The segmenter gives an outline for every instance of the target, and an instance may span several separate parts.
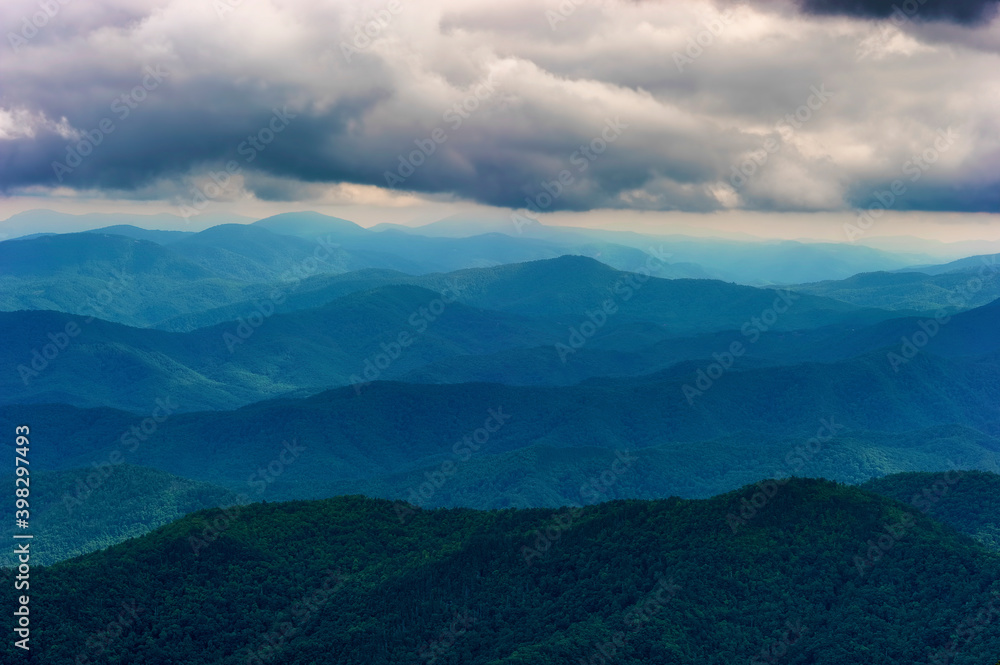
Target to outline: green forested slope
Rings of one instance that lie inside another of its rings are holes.
[[[31,499],[30,504],[33,545],[33,561],[37,564],[48,564],[110,546],[140,535],[197,510],[234,503],[237,499],[234,492],[204,483],[174,476],[161,471],[124,464],[112,465],[104,463],[87,468],[62,471],[35,471],[30,476]],[[11,501],[0,510],[5,526],[3,533],[8,538],[19,531],[14,527],[14,505]],[[0,566],[17,565],[13,548],[5,548],[0,556]],[[7,486],[14,487],[13,475],[2,479]]]
[[[860,486],[864,489],[897,499],[971,536],[983,544],[995,549],[1000,549],[1000,474],[952,469],[933,473],[927,472],[916,472],[897,474],[872,480]]]
[[[734,530],[727,518],[753,488],[702,501],[611,502],[583,509],[482,512],[459,510],[400,512],[398,504],[355,497],[283,504],[256,504],[225,515],[216,510],[192,515],[142,538],[32,573],[32,590],[41,601],[33,610],[33,662],[67,664],[82,654],[93,662],[219,665],[263,661],[296,665],[413,663],[486,664],[590,662],[604,650],[616,663],[727,663],[780,658],[789,664],[897,663],[932,662],[945,656],[958,665],[991,662],[1000,647],[1000,627],[994,602],[1000,589],[1000,558],[969,539],[898,502],[857,489],[820,481],[796,480],[778,488],[743,526]]]

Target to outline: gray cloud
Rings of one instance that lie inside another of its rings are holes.
[[[0,60],[0,187],[7,194],[56,187],[186,203],[233,163],[239,172],[219,199],[250,194],[265,200],[303,200],[341,182],[510,207],[536,206],[543,211],[612,208],[705,211],[733,208],[756,210],[834,210],[863,204],[872,191],[894,180],[905,162],[944,126],[963,125],[962,137],[897,204],[900,209],[997,211],[1000,123],[995,115],[1000,76],[988,67],[1000,44],[997,23],[942,29],[853,21],[834,32],[816,13],[834,12],[834,6],[811,3],[803,16],[783,1],[731,8],[706,2],[584,4],[555,22],[538,3],[429,2],[393,13],[387,4],[238,3],[222,16],[201,0],[103,3],[80,24],[71,12],[87,10],[87,0],[75,0],[22,48]],[[733,187],[732,170],[758,154],[769,138],[780,148],[741,187]],[[836,94],[790,131],[780,120],[805,108],[815,86],[825,86]],[[35,5],[19,0],[0,9],[1,24],[15,27]],[[101,141],[74,167],[68,153],[99,134]],[[852,4],[835,13],[877,18],[875,5]],[[148,66],[167,73],[151,88],[150,83]],[[609,141],[606,127],[616,120],[624,128]],[[56,173],[53,161],[73,169]]]

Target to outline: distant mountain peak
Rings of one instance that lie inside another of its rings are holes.
[[[352,221],[312,211],[282,213],[256,221],[251,225],[259,228],[263,228],[275,233],[312,238],[324,234],[336,234],[352,236],[358,236],[368,234],[368,230]]]

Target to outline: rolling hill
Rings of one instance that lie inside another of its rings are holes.
[[[403,261],[371,256],[361,259],[340,248],[329,248],[325,261],[315,261],[316,243],[243,225],[229,225],[187,235],[164,246],[154,241],[101,233],[63,234],[0,242],[0,311],[49,310],[92,316],[143,328],[163,320],[252,299],[266,298],[277,289],[292,291],[301,279],[323,272],[344,272],[374,264],[390,268],[411,267]]]
[[[355,496],[314,502],[272,503],[196,513],[141,538],[47,568],[33,568],[31,581],[46,590],[47,601],[31,609],[33,662],[66,664],[78,656],[205,665],[274,661],[291,664],[405,662],[417,657],[442,663],[549,663],[608,658],[630,665],[668,657],[679,662],[723,663],[784,657],[788,663],[825,665],[866,661],[875,652],[889,665],[946,657],[959,664],[989,662],[1000,649],[1000,622],[980,618],[999,592],[1000,558],[970,539],[892,499],[823,481],[795,480],[778,489],[743,527],[732,530],[730,517],[753,487],[702,501],[611,502],[579,509],[479,511],[414,511],[400,516],[399,505]],[[87,640],[107,632],[109,621],[117,625],[112,640]],[[1,649],[13,658],[9,639]]]
[[[237,499],[235,493],[215,486],[174,476],[157,470],[127,465],[106,465],[100,468],[75,469],[64,471],[39,471],[31,474],[33,535],[32,562],[38,564],[49,564],[108,547],[131,538],[137,537],[195,511],[233,504]],[[18,560],[11,550],[0,555],[0,567],[13,567]],[[4,507],[4,515],[12,525],[15,514]],[[13,475],[4,479],[14,486]]]
[[[421,234],[414,229],[385,225],[376,230],[365,229],[347,220],[311,212],[297,212],[273,216],[253,223],[274,232],[294,235],[311,240],[321,237],[329,237],[348,249],[358,252],[371,251],[387,252],[419,265],[421,269],[406,271],[412,273],[449,272],[461,269],[493,266],[557,258],[569,254],[589,256],[621,270],[637,270],[647,263],[655,244],[648,242],[640,248],[596,239],[590,236],[558,234],[549,238],[530,237],[487,229],[480,233],[453,237],[436,234]],[[689,264],[679,265],[672,262],[662,267],[662,278],[709,278],[709,274],[696,265]]]
[[[174,394],[183,401],[182,411],[232,407],[283,394],[310,393],[367,378],[395,377],[429,362],[461,354],[482,354],[520,346],[535,346],[555,338],[559,330],[555,324],[532,321],[516,315],[483,311],[455,302],[446,305],[439,294],[414,286],[390,286],[346,296],[320,308],[265,317],[260,309],[249,310],[238,320],[185,334],[135,328],[53,312],[0,312],[0,327],[10,331],[9,343],[0,352],[1,360],[15,371],[0,375],[4,402],[59,402],[89,406],[108,405],[144,412],[156,398]],[[56,355],[49,361],[41,353],[56,350]],[[387,348],[392,357],[382,362]]]
[[[912,432],[892,433],[851,430],[806,448],[804,439],[771,438],[747,433],[696,443],[667,443],[645,448],[609,450],[605,448],[532,446],[493,455],[480,451],[465,461],[454,459],[459,468],[440,484],[441,465],[359,481],[345,481],[332,486],[329,494],[355,494],[406,501],[423,508],[466,507],[481,509],[556,507],[617,499],[706,498],[766,479],[792,476],[824,478],[850,484],[870,482],[864,487],[880,492],[873,478],[902,476],[931,477],[935,471],[951,468],[1000,470],[1000,441],[971,429],[954,426],[942,426]],[[1000,512],[992,511],[987,517],[1000,523]],[[942,520],[964,526],[961,522],[943,515]],[[954,498],[956,505],[966,505],[961,497]],[[976,477],[997,478],[991,473],[980,474]],[[622,472],[607,475],[612,466]],[[894,494],[893,499],[910,500]]]
[[[193,235],[194,231],[165,230],[153,230],[142,228],[129,224],[119,224],[90,230],[87,233],[92,233],[121,236],[154,242],[158,244],[165,245],[184,238],[188,236]]]
[[[810,241],[765,240],[746,233],[731,233],[726,237],[705,237],[698,235],[639,233],[631,231],[549,225],[522,217],[515,222],[511,215],[488,215],[459,213],[431,223],[413,227],[391,224],[376,225],[372,230],[390,230],[417,235],[441,237],[465,237],[486,233],[502,233],[518,237],[534,238],[550,242],[583,244],[597,242],[610,243],[646,250],[650,247],[662,247],[662,251],[670,254],[672,263],[696,267],[702,273],[688,277],[706,277],[752,285],[775,285],[841,279],[863,272],[900,269],[919,263],[929,263],[934,257],[955,256],[954,248],[924,244],[917,248],[895,247],[882,249],[872,246]]]
[[[982,271],[978,265],[966,270],[959,270],[932,275],[916,272],[883,272],[858,274],[844,280],[795,285],[788,287],[797,292],[832,298],[859,306],[895,310],[913,310],[931,313],[943,309],[950,313],[981,306],[1000,298],[1000,272],[994,266],[987,266]]]
[[[232,223],[248,223],[253,219],[230,213],[220,213],[210,212],[188,218],[166,213],[155,214],[105,213],[72,214],[43,209],[34,209],[15,214],[5,220],[0,221],[0,240],[12,239],[40,233],[51,233],[58,234],[77,233],[111,226],[126,225],[138,227],[149,230],[159,229],[184,232],[200,230],[214,225]]]
[[[954,272],[961,272],[978,271],[985,268],[992,269],[995,273],[997,262],[1000,258],[1000,254],[986,254],[969,256],[942,264],[913,266],[907,271],[917,271],[931,275],[941,275]]]
[[[1000,476],[994,473],[948,469],[937,473],[921,472],[904,473],[871,480],[861,485],[863,489],[880,494],[908,504],[934,518],[950,525],[991,549],[1000,550]]]
[[[51,405],[17,405],[0,408],[0,425],[28,423],[46,433],[47,443],[35,455],[44,470],[86,467],[119,451],[127,462],[234,489],[246,488],[247,478],[280,457],[293,441],[302,459],[267,484],[278,497],[321,497],[345,490],[344,482],[372,481],[396,474],[423,472],[478,451],[462,441],[476,435],[483,459],[535,446],[563,449],[637,450],[661,447],[658,459],[689,470],[696,482],[669,472],[656,486],[678,482],[687,492],[770,475],[783,457],[825,431],[836,454],[816,462],[815,473],[857,482],[871,476],[900,471],[946,469],[948,460],[973,468],[995,470],[996,435],[1000,434],[1000,388],[997,357],[947,360],[923,353],[902,371],[894,372],[881,353],[838,363],[768,367],[729,372],[688,402],[685,386],[698,386],[691,374],[668,373],[633,378],[592,379],[571,387],[521,387],[490,384],[428,385],[376,382],[359,391],[347,386],[307,398],[271,400],[232,411],[181,413],[187,394],[180,392],[159,396],[172,408],[166,414],[152,402],[136,413]],[[147,441],[129,433],[149,419]],[[687,466],[680,464],[681,450],[700,454]],[[715,470],[694,472],[717,454]],[[743,468],[749,476],[732,475],[731,467]],[[493,412],[502,414],[503,426],[490,419]],[[916,431],[944,427],[930,435]]]
[[[928,487],[945,500],[930,513],[995,549],[1000,549],[996,536],[1000,515],[988,494],[997,488],[998,476],[967,469],[1000,470],[1000,440],[959,426],[940,426],[912,432],[892,433],[853,430],[810,445],[805,438],[768,437],[744,433],[711,441],[671,443],[624,449],[533,445],[493,454],[487,441],[478,451],[462,445],[442,462],[425,467],[353,479],[336,477],[337,462],[330,462],[328,479],[296,483],[298,457],[279,452],[266,465],[263,461],[248,477],[224,480],[230,489],[182,479],[162,471],[120,463],[114,452],[95,455],[88,467],[39,472],[35,514],[42,562],[50,563],[120,542],[194,510],[264,500],[312,498],[356,494],[406,502],[418,508],[463,507],[480,509],[553,508],[622,499],[706,498],[771,478],[818,477],[851,484],[864,483],[865,488],[908,503]],[[359,475],[371,468],[362,449],[351,454]],[[299,453],[304,463],[323,464],[307,444]],[[395,468],[413,467],[402,450]],[[38,460],[48,466],[62,464],[47,456]],[[68,450],[63,456],[81,463],[82,457]],[[119,448],[120,457],[131,457],[129,449]]]
[[[383,270],[368,270],[339,275],[320,275],[301,281],[282,304],[283,312],[316,307],[357,290],[390,284],[409,284],[437,291],[459,285],[459,300],[474,307],[562,321],[567,327],[585,322],[588,311],[599,309],[609,300],[615,311],[610,318],[614,327],[645,322],[658,327],[657,340],[666,335],[688,335],[707,331],[738,330],[754,316],[759,316],[776,306],[785,311],[768,324],[768,329],[785,330],[812,328],[834,324],[862,325],[912,313],[858,307],[835,299],[738,285],[715,280],[663,279],[654,263],[639,274],[618,270],[589,257],[568,255],[552,259],[414,276]],[[181,330],[227,321],[238,309],[253,309],[252,301],[183,317],[159,325],[162,329]]]
[[[848,328],[892,316],[884,310],[865,310],[832,300],[704,280],[663,280],[617,271],[586,257],[564,257],[553,260],[421,277],[414,284],[389,285],[332,298],[337,294],[396,278],[397,273],[368,273],[330,278],[320,290],[272,291],[270,297],[216,312],[241,312],[237,320],[182,333],[126,327],[100,320],[39,311],[0,313],[0,325],[11,333],[0,355],[15,371],[0,378],[4,403],[62,402],[84,406],[106,405],[142,411],[158,396],[184,393],[186,410],[232,407],[280,395],[309,394],[328,388],[365,380],[400,378],[430,364],[458,358],[472,359],[522,349],[552,348],[522,353],[509,378],[486,376],[507,382],[521,382],[525,368],[540,369],[530,354],[543,354],[548,365],[567,365],[581,348],[596,360],[592,366],[553,375],[552,384],[607,373],[646,373],[713,351],[706,338],[643,350],[665,338],[735,329],[721,349],[729,348],[732,339],[751,341],[763,330],[784,331],[837,324]],[[860,353],[893,340],[884,334],[872,336],[867,346],[839,344]],[[615,372],[611,364],[623,354],[590,354],[590,349],[637,354]],[[319,307],[275,313],[293,297],[299,306],[333,299]],[[164,249],[153,243],[119,238],[156,254]],[[442,293],[461,302],[445,304]],[[830,335],[822,335],[823,346],[830,346]],[[378,360],[387,350],[396,357]],[[191,271],[205,270],[188,262]],[[85,377],[101,377],[93,385]]]

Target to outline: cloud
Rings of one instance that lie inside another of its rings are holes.
[[[28,39],[18,31],[39,5],[17,0],[0,6],[0,22],[25,41],[0,60],[0,186],[7,195],[58,187],[124,198],[161,198],[180,205],[208,199],[407,201],[414,196],[552,211],[615,208],[662,210],[835,210],[861,205],[872,192],[899,177],[904,164],[949,124],[966,128],[952,148],[895,204],[899,209],[997,210],[1000,144],[999,24],[962,20],[935,24],[879,22],[876,3],[843,6],[810,1],[802,13],[784,0],[753,5],[704,2],[595,2],[565,3],[377,0],[366,2],[286,0],[76,1],[65,5]],[[767,156],[737,187],[733,170],[759,161]],[[928,1],[920,11],[933,18],[939,4]],[[820,103],[812,92],[820,87],[833,93]]]
[[[988,22],[997,14],[999,0],[799,0],[802,10],[811,14],[824,15],[840,15],[864,18],[887,19],[895,13],[900,13],[918,20],[940,20],[963,24],[979,24]]]

